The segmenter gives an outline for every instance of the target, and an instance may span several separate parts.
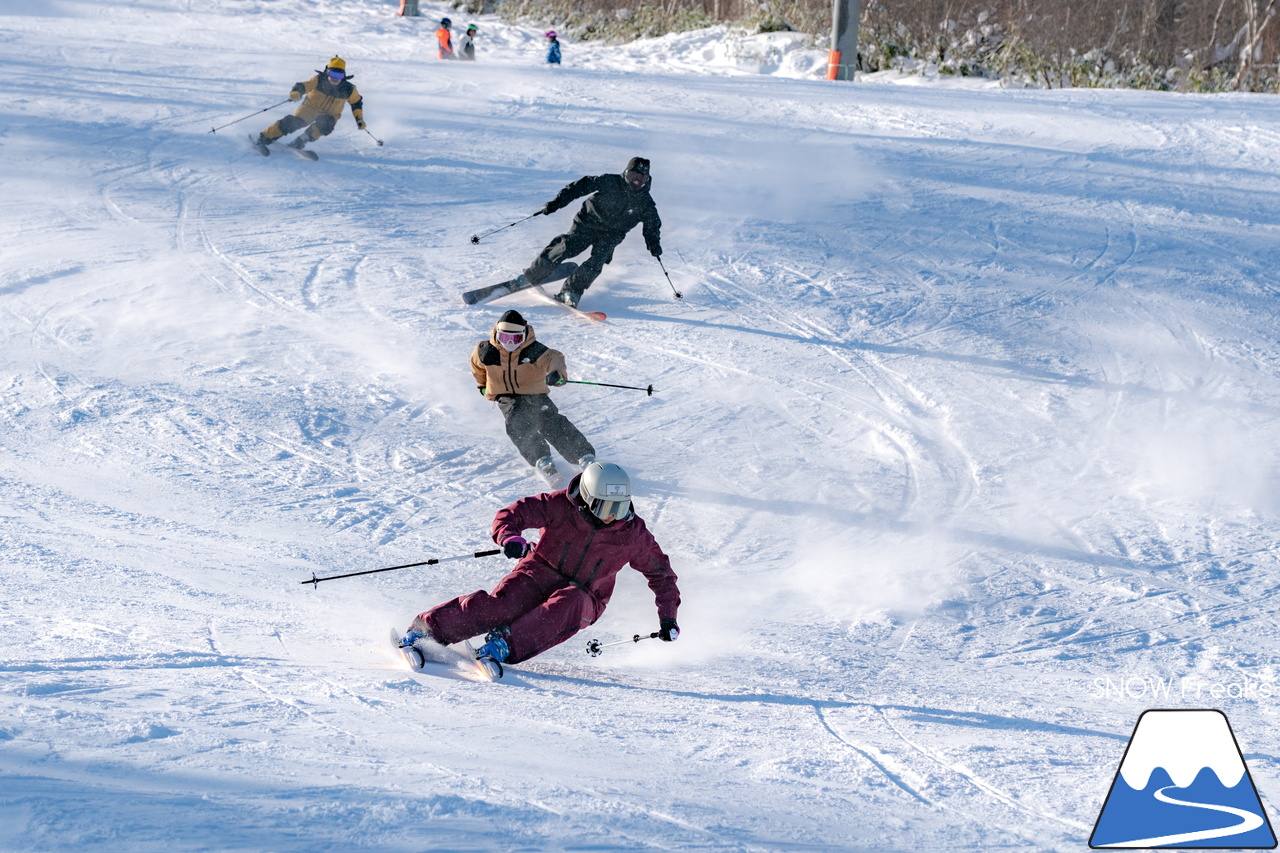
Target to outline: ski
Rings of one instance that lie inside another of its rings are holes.
[[[463,674],[473,678],[477,675],[485,681],[494,681],[501,678],[504,673],[501,664],[494,660],[479,658],[470,641],[464,641],[466,653],[444,646],[425,637],[420,638],[410,646],[401,646],[401,633],[392,627],[390,634],[392,644],[415,672],[424,672],[429,663],[460,669]]]
[[[479,657],[475,649],[468,639],[463,643],[474,660],[478,672],[488,681],[494,681],[502,678],[504,673],[502,665],[495,660]]]
[[[401,645],[401,633],[392,627],[390,636],[393,645],[414,671],[421,671],[426,662],[426,654],[419,648],[417,644],[406,646]]]
[[[525,280],[522,275],[514,279],[464,292],[462,296],[464,303],[469,305],[485,302],[535,286]],[[566,261],[558,265],[542,283],[549,283],[567,278],[577,267],[576,262]]]
[[[563,302],[544,291],[539,286],[531,289],[541,298],[554,304],[580,318],[595,321],[602,322],[606,320],[607,316],[604,312],[594,311],[587,311]]]
[[[460,675],[474,680],[478,661],[458,650],[441,645],[426,638],[420,638],[411,646],[400,646],[402,633],[392,628],[390,634],[392,644],[413,671],[427,673],[432,665],[443,667]],[[481,671],[481,675],[488,677],[487,672]]]
[[[271,151],[267,145],[259,142],[256,136],[250,134],[248,138],[251,145],[258,153],[265,157],[270,155]],[[305,149],[301,149],[286,145],[289,150],[296,155],[304,159],[311,161],[317,161],[319,158],[315,152]]]

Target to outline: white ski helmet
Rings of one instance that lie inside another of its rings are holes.
[[[583,471],[579,484],[580,492],[584,503],[594,515],[603,520],[612,517],[622,521],[630,516],[631,486],[629,475],[619,466],[612,463],[590,462]]]

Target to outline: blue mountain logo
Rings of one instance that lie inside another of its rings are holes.
[[[1277,841],[1225,714],[1215,710],[1148,710],[1138,720],[1089,842],[1090,848],[1275,849]]]

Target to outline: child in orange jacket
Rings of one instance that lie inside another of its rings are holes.
[[[453,50],[450,29],[452,21],[448,18],[443,18],[435,34],[438,41],[438,58],[443,60],[455,58]]]

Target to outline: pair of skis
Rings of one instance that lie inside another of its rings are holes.
[[[318,161],[318,155],[314,152],[304,148],[296,148],[286,144],[286,148],[301,158],[313,161]],[[263,156],[269,156],[270,150],[266,145],[260,144],[254,136],[250,134],[249,139],[250,143],[257,152]]]
[[[414,671],[421,672],[431,663],[459,669],[463,675],[472,678],[479,676],[482,680],[493,681],[500,679],[504,674],[501,664],[493,660],[479,658],[469,640],[464,643],[467,654],[431,641],[422,637],[411,646],[401,646],[401,634],[393,628],[391,632],[392,643]]]
[[[555,282],[568,278],[578,266],[575,262],[567,261],[558,265],[547,278],[537,285],[530,283],[521,276],[514,279],[464,292],[462,296],[464,303],[471,305],[490,301],[513,293],[530,290],[544,301],[550,302],[578,316],[595,321],[604,321],[608,316],[603,312],[583,310],[554,298],[541,289],[540,285]]]

